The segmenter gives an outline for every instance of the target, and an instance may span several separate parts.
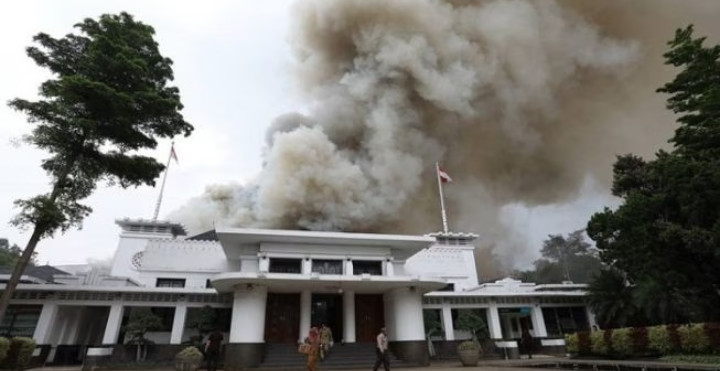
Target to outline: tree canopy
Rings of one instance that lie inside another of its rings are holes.
[[[544,241],[541,251],[541,257],[534,262],[534,269],[515,273],[515,277],[523,281],[541,284],[554,283],[559,283],[563,281],[571,281],[575,283],[590,283],[594,275],[598,273],[602,265],[598,256],[597,250],[587,241],[584,235],[584,230],[578,230],[565,235],[551,235]]]
[[[138,151],[156,148],[159,139],[191,134],[194,127],[183,119],[179,89],[168,84],[174,77],[171,60],[162,55],[154,38],[155,30],[150,26],[136,20],[129,14],[124,12],[116,15],[104,14],[97,20],[89,18],[75,25],[76,32],[57,39],[45,33],[39,33],[33,39],[36,45],[26,48],[27,55],[39,66],[51,71],[52,77],[40,85],[38,100],[34,101],[18,98],[10,101],[9,106],[25,114],[34,127],[24,141],[50,154],[40,163],[51,179],[49,192],[14,202],[20,211],[11,223],[17,227],[32,230],[30,239],[0,301],[0,322],[19,279],[39,240],[81,225],[82,221],[93,210],[81,202],[90,196],[100,182],[123,187],[153,185],[165,167],[153,157],[142,155]]]
[[[615,211],[608,208],[592,216],[586,229],[600,250],[601,259],[622,275],[624,288],[631,290],[635,308],[643,308],[648,323],[664,323],[688,320],[720,320],[720,216],[720,46],[705,46],[705,37],[694,38],[694,28],[690,26],[676,31],[674,39],[669,42],[670,50],[665,54],[666,64],[676,67],[679,71],[674,80],[666,84],[657,91],[669,95],[667,107],[678,115],[679,126],[670,141],[674,145],[671,151],[658,151],[653,159],[647,160],[632,154],[619,156],[613,167],[613,194],[624,200]],[[596,305],[603,301],[598,299]]]
[[[20,258],[22,253],[22,249],[16,244],[10,244],[8,239],[0,238],[0,268],[11,269],[17,264]],[[28,265],[37,265],[35,253]]]

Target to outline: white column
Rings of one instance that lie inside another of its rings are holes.
[[[425,340],[422,300],[422,295],[419,290],[409,287],[404,287],[393,290],[389,293],[388,298],[392,303],[393,318],[395,322],[393,327],[395,332],[392,340],[399,341],[410,341]]]
[[[441,316],[442,326],[444,330],[445,340],[449,341],[454,340],[454,326],[452,316],[452,309],[446,305],[441,308]]]
[[[531,317],[534,333],[534,337],[544,338],[548,336],[543,314],[542,309],[539,305],[535,305],[531,310]]]
[[[302,260],[302,274],[306,275],[310,275],[312,271],[312,260],[308,258]]]
[[[310,290],[305,290],[301,292],[300,305],[300,320],[299,337],[298,341],[302,342],[308,334],[311,326],[311,298],[312,294]]]
[[[122,321],[123,313],[124,308],[121,302],[113,303],[110,309],[108,319],[103,337],[102,344],[105,345],[113,345],[117,343]]]
[[[44,304],[34,331],[33,338],[36,342],[36,344],[43,345],[48,344],[50,339],[51,331],[57,318],[58,308],[57,304],[53,303],[46,303]]]
[[[395,275],[394,271],[394,267],[393,263],[391,259],[389,259],[384,262],[385,268],[385,275],[388,276],[393,276]]]
[[[181,344],[182,342],[183,334],[185,326],[187,311],[187,303],[183,301],[177,303],[174,314],[172,329],[170,340],[170,344]]]
[[[260,273],[265,273],[269,272],[269,266],[270,260],[265,256],[261,256],[263,257],[259,257],[259,269],[258,269]]]
[[[235,288],[232,312],[231,327],[229,337],[229,343],[264,343],[264,335],[267,292],[267,286],[250,284],[252,285],[239,285]]]
[[[596,319],[595,315],[587,305],[586,307],[586,311],[588,320],[589,330],[592,331],[593,327],[593,326],[597,326],[599,330],[599,325],[598,327]]]
[[[354,275],[354,267],[353,263],[351,259],[346,259],[345,266],[345,275],[352,276]]]
[[[500,323],[500,319],[498,307],[494,304],[487,308],[488,326],[491,339],[503,339],[502,328]]]
[[[343,337],[344,343],[355,343],[356,339],[355,297],[354,291],[345,291],[343,294],[343,314],[344,318],[343,327]]]

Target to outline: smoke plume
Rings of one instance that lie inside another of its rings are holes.
[[[499,216],[503,207],[512,203],[532,206],[562,203],[576,198],[588,178],[608,187],[615,154],[632,152],[648,156],[665,143],[674,128],[673,117],[663,108],[664,98],[653,91],[674,75],[663,65],[662,54],[675,29],[694,22],[701,33],[717,36],[716,18],[720,13],[720,2],[709,0],[600,0],[477,0],[302,0],[295,4],[292,43],[296,55],[296,84],[307,100],[308,114],[290,113],[280,117],[268,127],[263,170],[250,185],[210,185],[205,193],[172,214],[172,218],[184,222],[192,231],[203,231],[215,224],[247,227],[409,233],[425,233],[438,230],[437,189],[433,164],[439,160],[455,180],[445,188],[454,229],[482,233],[484,245],[507,257],[504,267],[513,266],[510,252],[525,249],[528,244],[507,231]]]

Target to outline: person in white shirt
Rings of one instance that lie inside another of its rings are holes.
[[[376,354],[376,361],[373,368],[373,371],[377,371],[382,363],[385,371],[390,371],[389,363],[389,359],[388,342],[386,334],[386,329],[383,327],[377,337]]]

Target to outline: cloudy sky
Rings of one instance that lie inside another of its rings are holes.
[[[260,170],[264,130],[274,117],[285,112],[301,108],[293,95],[290,68],[292,58],[287,41],[291,0],[253,1],[216,0],[211,2],[168,0],[77,0],[51,1],[27,0],[0,2],[0,34],[2,38],[0,80],[0,101],[5,102],[16,97],[33,99],[39,83],[49,77],[25,55],[24,48],[29,45],[34,34],[44,31],[58,37],[71,31],[72,25],[86,17],[96,17],[101,14],[126,11],[155,27],[162,52],[175,61],[176,86],[180,86],[186,119],[197,128],[192,137],[178,140],[175,147],[180,161],[170,169],[161,215],[181,206],[190,198],[201,194],[205,186],[213,183],[246,182]],[[120,218],[151,218],[159,190],[150,188],[123,189],[101,187],[87,202],[94,210],[81,231],[72,231],[41,242],[38,249],[41,263],[61,264],[84,263],[88,258],[103,259],[112,256],[117,240],[118,230],[113,220]],[[12,201],[48,191],[48,180],[38,165],[45,154],[25,145],[17,145],[17,139],[30,130],[23,115],[13,112],[4,103],[0,108],[0,165],[3,176],[0,188],[0,235],[24,247],[29,235],[6,224],[14,213]],[[549,233],[568,232],[583,226],[591,213],[609,201],[607,195],[589,184],[581,198],[573,203],[531,210],[519,207],[509,209],[507,219],[521,231],[539,243]],[[156,156],[163,161],[167,158],[170,142],[159,145]]]

